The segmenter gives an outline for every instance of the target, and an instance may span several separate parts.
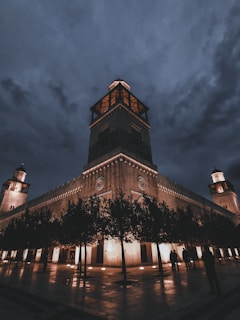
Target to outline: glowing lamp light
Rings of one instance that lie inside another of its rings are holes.
[[[140,270],[144,270],[144,267],[142,266],[139,267]]]
[[[94,268],[91,266],[89,266],[88,269],[91,270]]]
[[[102,267],[101,270],[103,270],[103,271],[107,269],[104,267]]]
[[[158,267],[155,265],[152,266],[153,270],[154,269]]]
[[[70,267],[70,264],[67,264],[67,267]]]

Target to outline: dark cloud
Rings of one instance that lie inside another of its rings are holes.
[[[11,94],[12,102],[15,104],[17,104],[21,106],[25,105],[28,103],[27,98],[28,96],[28,92],[22,89],[20,85],[16,84],[15,84],[13,80],[9,78],[5,78],[1,80],[1,84],[4,89],[9,92],[10,96]]]
[[[1,75],[0,80],[0,180],[7,179],[21,162],[25,162],[31,187],[31,198],[80,174],[87,158],[89,135],[90,107],[106,93],[108,86],[114,79],[123,78],[129,83],[133,93],[149,107],[149,119],[152,127],[151,136],[154,162],[158,165],[160,173],[209,198],[207,185],[211,182],[211,171],[215,165],[224,171],[226,178],[230,178],[240,193],[238,167],[239,133],[240,45],[240,24],[239,20],[240,6],[236,0],[190,1],[151,1],[146,2],[132,1],[62,1],[4,1],[0,2],[0,37],[1,41],[0,62]]]
[[[62,85],[54,85],[50,84],[49,86],[56,98],[59,100],[61,108],[66,112],[75,111],[76,111],[78,107],[77,103],[69,103],[68,98],[68,96],[64,94],[64,86]]]
[[[226,176],[229,174],[239,190],[239,178],[237,173],[234,177],[232,167],[228,168],[228,163],[240,147],[240,143],[236,136],[239,131],[239,127],[240,111],[239,107],[240,101],[239,93],[240,81],[240,66],[239,23],[237,19],[239,12],[239,5],[235,5],[224,21],[224,30],[221,41],[213,48],[211,48],[211,67],[205,76],[201,76],[197,73],[192,75],[172,91],[165,93],[160,96],[160,100],[165,112],[155,119],[154,124],[161,123],[160,129],[154,132],[153,140],[157,140],[157,136],[162,129],[160,140],[158,145],[163,146],[162,153],[157,159],[160,164],[163,159],[163,163],[160,168],[166,169],[167,175],[184,180],[189,187],[196,186],[207,197],[207,191],[197,185],[197,180],[202,181],[201,175],[197,172],[202,172],[215,164],[224,171]],[[189,172],[190,167],[195,177],[187,175],[183,178],[185,172]],[[166,140],[172,147],[171,151],[166,144]],[[179,169],[183,172],[181,175]]]
[[[227,166],[228,179],[232,180],[236,180],[236,178],[239,182],[240,180],[240,158],[239,158],[235,160],[231,163],[230,162],[228,168]]]

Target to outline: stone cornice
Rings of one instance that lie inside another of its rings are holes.
[[[82,172],[83,178],[88,176],[89,175],[95,174],[100,171],[104,170],[109,167],[119,163],[124,163],[129,165],[130,166],[134,167],[140,171],[145,172],[150,175],[157,177],[158,173],[158,172],[136,160],[122,153],[120,153],[96,165],[91,168],[86,170]]]
[[[54,197],[47,200],[41,202],[35,205],[31,206],[29,206],[29,209],[34,210],[36,210],[42,207],[46,207],[47,206],[64,198],[66,198],[70,196],[78,193],[82,190],[83,186],[81,184],[80,186],[69,190],[65,192],[58,194],[60,195],[54,196]]]
[[[187,203],[195,205],[202,208],[206,208],[209,210],[215,210],[213,211],[229,216],[235,215],[233,213],[225,209],[206,199],[202,198],[202,199],[206,201],[195,200],[189,196],[187,196],[178,192],[177,192],[166,186],[159,183],[158,184],[158,189],[163,192],[168,194],[173,197],[180,199],[187,202]]]

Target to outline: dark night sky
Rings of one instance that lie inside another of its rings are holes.
[[[160,173],[209,199],[208,186],[211,181],[211,173],[214,166],[221,169],[240,194],[240,141],[239,137],[240,115],[240,2],[228,0],[163,0],[159,1],[127,0],[118,1],[112,0],[70,0],[0,0],[0,183],[11,177],[15,168],[24,162],[28,174],[26,181],[31,183],[29,199],[39,195],[79,175],[87,161],[89,135],[90,107],[106,93],[108,86],[114,79],[123,78],[131,87],[131,92],[149,107],[153,159]]]

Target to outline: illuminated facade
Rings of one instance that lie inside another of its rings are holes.
[[[148,108],[131,93],[129,84],[122,80],[116,80],[109,87],[109,92],[91,108],[92,116],[90,126],[90,137],[88,157],[88,162],[80,176],[26,203],[26,197],[20,199],[16,209],[10,208],[10,197],[7,193],[8,189],[3,188],[0,218],[0,222],[4,227],[13,216],[18,217],[25,211],[26,207],[32,212],[44,208],[50,209],[54,216],[60,216],[66,211],[69,201],[77,201],[79,197],[84,198],[95,194],[103,198],[114,198],[120,189],[127,195],[132,195],[134,199],[140,199],[144,193],[155,198],[160,202],[165,201],[168,206],[174,209],[181,207],[186,208],[189,204],[196,213],[213,212],[230,216],[234,219],[239,212],[237,197],[230,185],[225,179],[222,172],[212,174],[213,182],[210,188],[214,203],[204,198],[159,174],[157,166],[153,163],[149,131],[150,127],[148,120]],[[121,264],[120,244],[114,240],[100,241],[88,249],[88,263],[94,264],[98,263],[111,266],[117,266]],[[154,247],[149,243],[140,243],[137,241],[125,244],[127,266],[138,265],[144,263],[155,263],[157,259],[157,253]],[[162,243],[161,248],[163,256],[163,261],[168,261],[170,246]],[[56,262],[61,254],[61,248],[54,248],[53,253],[53,261]],[[80,248],[76,248],[74,257],[77,261]],[[23,188],[25,175],[23,181],[16,177],[22,185],[22,190],[28,190]],[[182,247],[173,246],[180,254]]]

